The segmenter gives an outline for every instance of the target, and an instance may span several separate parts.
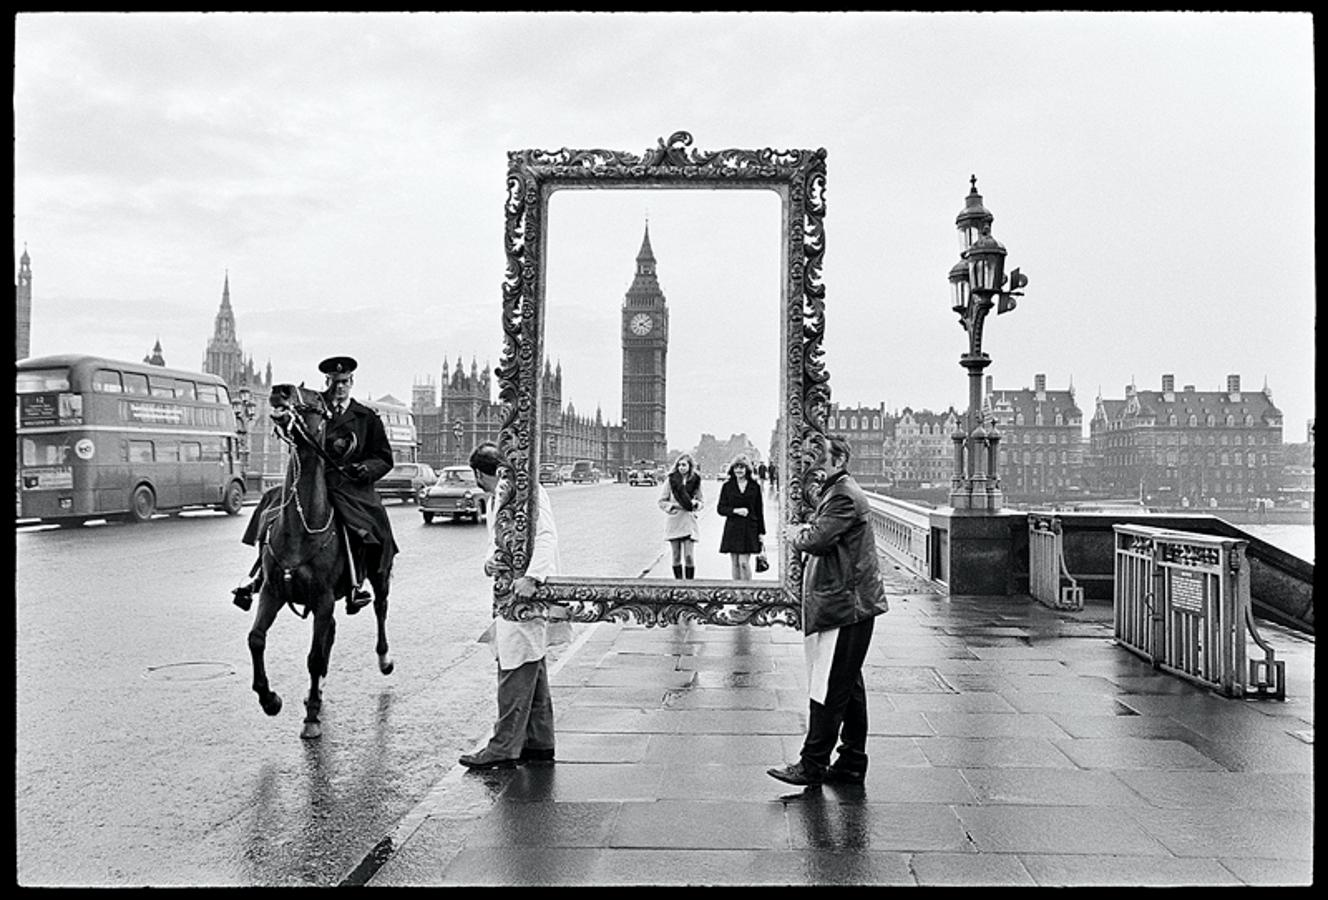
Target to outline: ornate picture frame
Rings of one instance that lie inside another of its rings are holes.
[[[547,613],[550,603],[565,606],[572,621],[633,620],[651,626],[690,621],[705,623],[801,626],[801,561],[780,536],[784,524],[806,520],[814,507],[830,392],[823,360],[824,294],[821,271],[825,247],[825,150],[730,149],[708,152],[691,149],[692,135],[679,131],[641,155],[600,149],[509,151],[505,213],[506,272],[502,288],[503,352],[496,374],[504,417],[499,438],[500,449],[513,466],[515,476],[491,509],[497,541],[494,614],[518,621]],[[549,576],[532,599],[520,600],[512,591],[512,581],[527,569],[538,509],[537,482],[540,461],[539,376],[543,361],[548,204],[553,192],[572,189],[680,189],[710,190],[774,190],[781,199],[781,419],[777,437],[782,454],[779,488],[780,521],[775,523],[781,578],[772,582],[678,581],[572,576]]]

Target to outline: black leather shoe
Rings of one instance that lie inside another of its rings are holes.
[[[233,589],[233,603],[242,610],[247,611],[251,608],[253,597],[253,589],[252,585],[244,585]]]
[[[527,747],[522,750],[519,759],[520,762],[527,763],[554,762],[554,748],[533,748]]]
[[[865,771],[853,770],[832,765],[826,769],[823,779],[825,783],[848,784],[862,785],[865,780]]]
[[[801,762],[797,762],[786,766],[767,769],[767,774],[776,779],[786,783],[798,786],[818,785],[822,783],[824,778],[822,773],[812,771]]]
[[[518,759],[502,758],[492,754],[486,749],[477,753],[463,755],[458,759],[461,764],[472,770],[488,770],[500,768],[511,768],[517,765]]]
[[[372,602],[373,596],[370,592],[362,588],[357,587],[353,590],[351,595],[346,599],[346,611],[348,615],[353,615],[357,613]]]

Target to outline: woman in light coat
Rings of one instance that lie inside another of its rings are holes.
[[[675,579],[695,579],[694,545],[699,536],[699,525],[697,513],[703,506],[702,480],[696,471],[693,459],[688,453],[679,455],[663,485],[663,489],[658,501],[660,507],[667,515],[665,526],[665,539],[670,543],[672,550],[672,569]]]

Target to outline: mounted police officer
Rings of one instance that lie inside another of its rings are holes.
[[[357,362],[351,357],[339,356],[323,360],[318,367],[326,375],[326,389],[322,395],[329,411],[323,446],[330,464],[324,468],[328,495],[348,544],[353,570],[353,584],[347,592],[346,611],[352,615],[372,601],[373,595],[362,587],[365,579],[380,587],[387,586],[397,548],[386,511],[373,484],[391,470],[394,460],[384,427],[376,412],[350,398]],[[259,544],[272,517],[264,515],[282,489],[278,486],[264,493],[241,540],[248,545]],[[261,555],[250,575],[256,575],[250,583],[233,590],[235,604],[246,611],[262,584]]]

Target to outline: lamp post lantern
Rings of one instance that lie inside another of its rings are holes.
[[[955,467],[951,485],[950,504],[955,510],[999,511],[1003,501],[997,463],[1000,436],[993,421],[986,426],[982,421],[982,372],[992,360],[982,349],[983,322],[994,305],[998,314],[1015,309],[1015,299],[1028,280],[1017,268],[1007,276],[1004,271],[1007,251],[991,234],[992,215],[983,205],[974,174],[964,208],[956,218],[961,250],[960,259],[950,270],[951,306],[969,337],[968,351],[961,356],[960,364],[969,374],[969,405],[960,429],[953,436],[955,447]]]

